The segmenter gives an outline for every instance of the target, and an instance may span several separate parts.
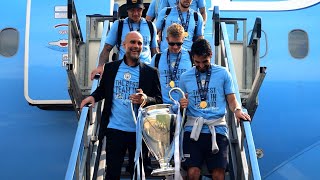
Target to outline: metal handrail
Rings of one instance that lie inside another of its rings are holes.
[[[75,8],[74,0],[68,0],[68,7],[67,5],[68,11],[67,11],[68,13],[67,15],[68,19],[73,19],[73,17],[77,15],[76,6]],[[81,31],[79,20],[78,18],[75,18],[75,23],[77,24],[77,28],[79,29],[77,29],[80,41],[83,41],[82,33]]]
[[[89,109],[88,107],[84,107],[81,112],[80,120],[78,123],[78,125],[74,142],[69,162],[68,167],[65,178],[65,180],[72,180],[74,176],[74,174],[76,167],[78,159],[79,151],[81,147],[84,131],[85,126],[87,118],[88,111]]]
[[[249,121],[242,121],[241,123],[243,124],[245,136],[246,136],[246,141],[247,143],[250,162],[252,172],[252,176],[254,180],[260,180],[261,178],[258,162],[257,160],[255,147],[251,129],[251,126]],[[229,40],[226,25],[224,22],[221,22],[221,26],[223,37],[224,42],[225,52],[227,59],[227,63],[233,80],[233,84],[235,89],[236,95],[235,93],[238,102],[241,102],[241,99],[239,91],[234,64]]]
[[[84,148],[88,149],[91,138],[96,135],[93,133],[89,135],[90,137],[84,138],[89,134],[85,134],[88,132],[89,126],[93,126],[97,121],[91,117],[91,113],[88,112],[94,112],[101,113],[98,109],[99,106],[97,102],[94,109],[89,109],[92,107],[83,107],[78,124],[78,125],[75,138],[73,145],[71,154],[70,159],[68,165],[67,171],[65,176],[65,180],[70,180],[74,179],[75,171],[78,179],[82,179],[83,178],[78,175],[83,175],[84,173],[84,163],[80,164],[83,160],[87,163],[87,156],[91,155]],[[105,21],[99,50],[99,54],[100,54],[103,48],[107,32],[108,31],[109,21]],[[98,87],[99,81],[99,77],[98,77],[94,79],[92,84],[91,93]],[[96,124],[94,125],[97,127],[100,125]],[[87,172],[89,172],[88,170],[87,168]],[[79,169],[76,168],[79,167]],[[98,63],[98,58],[97,61]],[[85,158],[86,160],[83,159]]]

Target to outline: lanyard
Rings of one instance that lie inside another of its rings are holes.
[[[204,86],[202,86],[200,77],[200,73],[196,68],[196,77],[198,89],[200,95],[201,101],[206,101],[207,97],[208,87],[211,75],[211,66],[210,66],[207,71],[205,82]]]
[[[188,27],[190,19],[190,15],[189,10],[188,8],[187,14],[186,23],[184,23],[184,19],[181,11],[179,7],[180,6],[177,6],[178,14],[179,12],[179,17],[181,21],[181,23],[184,28],[185,32],[188,32]]]
[[[129,17],[128,20],[128,24],[130,31],[133,31],[133,25],[131,23]],[[140,32],[141,18],[139,22],[139,27],[136,31]]]
[[[172,88],[176,85],[174,85],[174,80],[177,79],[176,76],[180,61],[182,55],[181,51],[178,53],[177,58],[175,62],[174,68],[172,72],[171,70],[170,55],[169,49],[167,52],[167,61],[169,76],[169,84]]]

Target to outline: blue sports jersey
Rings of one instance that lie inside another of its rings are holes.
[[[190,7],[192,9],[196,11],[199,11],[199,9],[205,7],[206,5],[206,1],[204,0],[192,0]],[[162,9],[166,7],[173,7],[177,5],[176,2],[177,4],[177,0],[162,0],[161,6],[162,4],[161,9]]]
[[[163,8],[168,7],[172,7],[176,6],[179,0],[163,0],[162,7]]]
[[[157,18],[158,14],[163,8],[163,7],[167,7],[163,5],[163,2],[166,0],[152,0],[148,8],[148,10],[146,14],[146,15],[151,17],[152,18]]]
[[[136,91],[139,86],[139,66],[133,67],[126,65],[124,61],[120,64],[114,83],[113,95],[112,106],[112,112],[110,116],[110,121],[107,128],[111,128],[129,132],[136,132],[136,126],[133,118],[131,104],[130,105],[129,95],[136,93]]]
[[[168,48],[168,44],[166,40],[167,34],[167,29],[171,24],[176,23],[182,25],[177,8],[177,6],[176,6],[171,9],[171,11],[169,15],[168,15],[166,20],[164,29],[162,29],[162,26],[167,8],[162,9],[158,15],[158,19],[156,23],[156,27],[158,30],[162,30],[162,36],[161,38],[162,40],[160,44],[160,50],[161,52],[166,49]],[[184,40],[183,47],[188,50],[191,50],[191,48],[193,41],[193,37],[203,36],[204,35],[204,31],[203,20],[202,16],[198,13],[198,18],[197,33],[198,34],[194,35],[195,23],[194,14],[194,10],[190,9],[189,12],[190,15],[188,29],[188,35]],[[184,19],[184,23],[186,23],[187,16],[187,12],[182,12],[182,15]]]
[[[206,7],[206,1],[204,0],[192,0],[192,2],[190,6],[190,8],[192,8],[194,10],[199,12],[199,9]]]
[[[139,30],[139,31],[143,37],[143,47],[142,51],[140,55],[140,60],[146,64],[150,64],[151,60],[151,55],[150,44],[151,36],[150,32],[149,27],[146,20],[143,18],[141,18],[141,23],[139,27],[139,23],[132,23],[133,30]],[[105,43],[114,46],[117,44],[117,36],[119,21],[115,21],[110,30],[106,38],[106,39]],[[128,32],[130,32],[129,23],[128,25],[129,18],[125,18],[123,24],[123,28],[121,37],[121,41],[123,42]],[[151,42],[151,48],[155,48],[157,47],[156,34],[156,29],[154,24],[153,23],[154,33],[153,39]],[[125,55],[125,50],[121,42],[121,45],[119,55],[119,59],[123,59],[124,53]]]
[[[168,104],[173,104],[173,102],[169,97],[169,91],[172,89],[169,85],[169,78],[170,80],[168,68],[169,68],[167,61],[167,54],[168,50],[167,48],[164,52],[163,51],[159,60],[158,68],[160,80],[163,103]],[[177,71],[174,81],[175,82],[175,86],[178,87],[181,74],[192,68],[192,64],[190,58],[189,52],[186,49],[182,48],[181,51],[181,57]],[[178,55],[179,54],[174,53],[170,53],[169,55],[171,72],[173,71]],[[181,97],[180,98],[180,93],[174,91],[170,94],[175,100],[179,101]],[[155,56],[153,56],[150,66],[155,67]]]
[[[211,77],[208,86],[207,101],[207,107],[203,109],[199,105],[201,101],[197,83],[195,67],[182,74],[180,78],[180,82],[179,87],[186,93],[188,93],[188,98],[189,102],[186,113],[187,116],[202,117],[209,120],[212,119],[217,119],[222,117],[226,114],[227,102],[226,95],[235,93],[235,91],[230,73],[223,67],[216,65],[211,65],[212,68],[211,73]],[[216,132],[227,136],[227,126],[216,126]],[[206,77],[206,73],[201,73],[200,77],[202,86],[204,86],[205,81]],[[210,133],[208,126],[204,125],[201,133]],[[184,128],[187,131],[192,131],[192,126]]]

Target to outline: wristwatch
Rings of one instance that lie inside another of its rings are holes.
[[[237,110],[242,110],[242,108],[240,107],[236,107],[233,112],[235,113]]]

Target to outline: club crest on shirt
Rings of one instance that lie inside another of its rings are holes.
[[[124,75],[124,79],[126,80],[130,80],[131,78],[131,74],[128,72],[127,71]]]

